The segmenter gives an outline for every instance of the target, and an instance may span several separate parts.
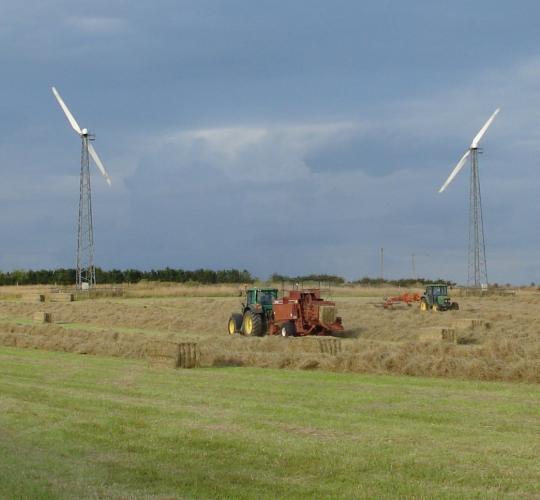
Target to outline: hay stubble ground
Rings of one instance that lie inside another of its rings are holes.
[[[147,291],[154,296],[143,297],[143,290],[135,290],[129,298],[108,298],[68,303],[34,303],[21,300],[0,300],[0,344],[36,346],[70,351],[144,358],[147,339],[154,338],[181,341],[197,341],[201,347],[202,359],[206,366],[221,365],[308,368],[369,373],[385,373],[477,379],[540,382],[540,292],[525,291],[515,296],[456,297],[461,306],[459,311],[421,313],[416,305],[387,310],[378,307],[383,293],[388,294],[393,290],[361,289],[335,289],[332,297],[337,303],[346,328],[339,355],[330,357],[313,346],[312,339],[297,339],[265,338],[261,339],[229,338],[225,330],[230,312],[239,310],[241,298],[235,296],[235,288],[209,288],[205,297],[203,287],[193,289],[178,287],[176,296],[166,296],[164,292],[173,292],[166,288]],[[50,312],[54,321],[51,325],[32,325],[31,318],[36,311]],[[442,330],[448,331],[454,342],[441,341]]]
[[[227,317],[240,306],[233,289],[192,290],[182,288],[175,290],[137,291],[127,298],[109,298],[69,303],[35,303],[22,300],[10,289],[0,301],[0,451],[0,498],[170,498],[443,497],[452,498],[506,496],[532,498],[540,497],[540,473],[536,463],[540,452],[540,385],[539,293],[531,291],[509,297],[459,298],[461,310],[447,313],[422,313],[415,307],[389,311],[376,307],[385,291],[355,290],[336,291],[334,295],[347,328],[339,352],[320,352],[317,339],[229,338],[226,333]],[[200,344],[205,368],[193,370],[154,369],[144,361],[148,339],[193,340]],[[440,329],[453,327],[466,341],[460,344],[441,340]],[[37,311],[52,313],[53,324],[34,324],[31,319]],[[277,370],[273,368],[307,368],[311,371]],[[430,375],[426,378],[399,375]]]

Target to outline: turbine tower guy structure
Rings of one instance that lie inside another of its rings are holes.
[[[440,189],[439,194],[443,192],[456,176],[463,167],[469,157],[471,165],[470,176],[469,224],[468,269],[468,279],[467,283],[469,287],[480,288],[487,288],[488,284],[485,244],[480,183],[478,164],[479,143],[501,109],[497,108],[474,138],[469,148],[462,157],[448,178]]]
[[[80,191],[78,223],[76,284],[77,289],[87,289],[96,285],[94,258],[93,221],[92,215],[91,190],[89,161],[90,155],[110,187],[111,181],[91,142],[94,138],[86,128],[81,129],[56,89],[52,86],[52,91],[57,101],[67,118],[71,126],[80,137],[82,142],[81,153],[80,184]]]

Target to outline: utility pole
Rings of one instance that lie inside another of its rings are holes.
[[[384,281],[384,250],[381,246],[380,253],[380,277],[381,281]]]

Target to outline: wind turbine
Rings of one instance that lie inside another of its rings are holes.
[[[472,286],[476,288],[483,288],[488,286],[486,259],[480,184],[478,164],[479,143],[501,109],[497,108],[474,138],[468,149],[459,161],[445,182],[440,189],[438,193],[442,193],[457,175],[466,163],[469,156],[471,165],[470,176],[469,226],[468,271],[468,286]]]
[[[54,86],[52,91],[72,128],[80,136],[82,144],[81,153],[80,186],[80,194],[78,220],[77,259],[76,289],[88,289],[96,284],[94,261],[94,252],[93,229],[89,157],[93,160],[109,186],[111,186],[111,181],[99,157],[90,141],[94,141],[94,136],[89,134],[86,128],[81,128]]]

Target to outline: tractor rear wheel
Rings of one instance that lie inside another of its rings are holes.
[[[242,321],[243,318],[241,314],[237,313],[233,313],[230,317],[228,323],[228,331],[229,335],[233,335],[236,333],[241,333]]]
[[[423,311],[427,311],[428,309],[428,305],[426,300],[424,299],[422,299],[420,305],[420,310]]]
[[[296,336],[296,327],[294,323],[295,322],[289,321],[285,323],[284,323],[281,328],[281,336],[286,337],[292,337]]]
[[[261,316],[250,311],[246,311],[243,318],[242,330],[245,335],[254,336],[261,336],[263,333],[263,322]]]

